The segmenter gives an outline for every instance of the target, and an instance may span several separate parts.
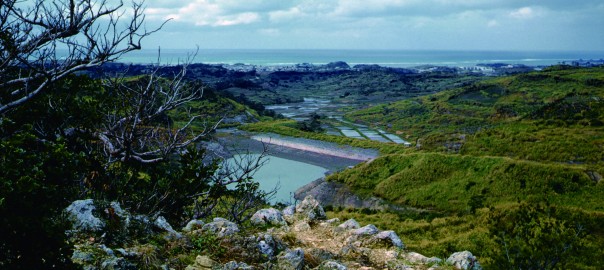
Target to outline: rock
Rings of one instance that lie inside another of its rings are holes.
[[[331,181],[326,181],[325,178],[320,178],[296,190],[294,196],[295,199],[301,200],[310,195],[311,195],[324,206],[329,205],[335,207],[344,207],[378,209],[384,209],[389,207],[388,204],[381,199],[375,197],[361,198],[357,195],[346,185],[342,183]],[[368,155],[372,156],[377,154],[368,153]]]
[[[469,270],[477,270],[482,269],[482,268],[478,262],[477,259],[471,252],[467,251],[463,251],[461,252],[457,252],[452,254],[446,261],[448,263],[452,265],[458,269]]]
[[[265,241],[263,240],[258,243],[258,248],[261,254],[265,255],[270,258],[271,257],[274,255],[274,251],[273,248]]]
[[[331,225],[337,223],[341,222],[340,221],[340,219],[338,218],[331,218],[333,219],[326,220],[324,223]]]
[[[294,226],[293,230],[296,232],[302,232],[311,230],[311,226],[307,222],[301,221],[303,222],[296,223]]]
[[[129,262],[125,259],[120,257],[112,257],[105,260],[101,263],[101,269],[112,270],[127,270],[131,269],[133,270],[137,269],[135,265]]]
[[[208,232],[216,234],[216,236],[221,237],[230,236],[235,234],[239,232],[239,230],[238,226],[234,223],[227,220],[223,218],[214,218],[212,222],[203,225],[202,230],[206,232]]]
[[[414,252],[409,252],[403,255],[403,256],[405,259],[406,260],[413,264],[423,264],[427,262],[429,258],[421,254]]]
[[[78,231],[91,231],[93,232],[100,231],[104,228],[105,224],[102,220],[94,216],[93,212],[96,208],[92,199],[87,199],[85,200],[78,200],[71,203],[65,210],[68,215],[69,219],[73,222],[73,230]]]
[[[225,270],[239,270],[239,269],[244,270],[248,270],[255,269],[243,262],[237,263],[239,262],[233,261],[231,261],[227,263],[220,269]]]
[[[194,219],[194,220],[189,221],[186,225],[182,230],[182,231],[186,232],[190,232],[194,230],[201,229],[205,223],[203,221]]]
[[[295,207],[294,205],[290,205],[290,206],[285,207],[282,211],[283,218],[290,224],[294,223]]]
[[[426,264],[435,266],[438,265],[442,264],[443,260],[439,258],[435,257],[432,257],[428,258],[425,262]]]
[[[374,225],[370,224],[361,228],[353,230],[352,233],[354,235],[373,235],[378,233],[380,231]]]
[[[304,252],[301,248],[297,248],[294,250],[288,250],[282,255],[278,257],[277,269],[284,270],[302,270],[304,266]]]
[[[302,214],[306,218],[312,221],[319,220],[325,220],[326,216],[324,211],[319,202],[309,195],[309,196],[305,197],[301,203],[296,206],[296,213]]]
[[[86,265],[90,264],[94,261],[94,257],[92,253],[78,249],[75,249],[72,255],[71,260],[76,264],[82,265]]]
[[[346,230],[354,229],[358,229],[361,227],[359,223],[355,220],[354,219],[350,219],[345,222],[339,225],[338,228],[340,228]]]
[[[321,263],[325,261],[332,260],[336,257],[335,254],[332,253],[324,249],[318,248],[313,248],[306,250],[306,252],[307,256],[311,257],[313,261],[318,262],[316,263]]]
[[[158,228],[162,230],[167,231],[171,237],[173,237],[177,239],[182,238],[182,234],[179,234],[181,233],[175,231],[172,227],[163,216],[159,216],[154,222],[153,224]]]
[[[252,224],[259,226],[264,226],[268,225],[281,226],[287,225],[287,224],[282,214],[279,210],[272,208],[264,209],[259,210],[252,216],[250,220]]]
[[[378,233],[373,236],[377,241],[381,242],[385,242],[389,245],[391,245],[398,248],[404,248],[404,245],[402,241],[394,231],[389,230],[387,231],[383,231]]]
[[[335,261],[324,261],[319,267],[319,269],[330,270],[347,270],[347,267]]]
[[[187,266],[185,269],[188,270],[210,270],[214,267],[218,265],[218,263],[207,256],[204,256],[198,255],[195,260],[195,264]]]

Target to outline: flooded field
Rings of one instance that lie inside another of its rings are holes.
[[[410,146],[411,144],[398,136],[384,131],[385,130],[376,129],[363,125],[352,123],[344,120],[341,112],[337,110],[343,106],[341,105],[332,103],[330,100],[317,98],[304,98],[304,102],[269,105],[265,109],[270,109],[288,118],[298,121],[302,121],[307,120],[312,113],[316,113],[328,117],[333,124],[323,126],[325,133],[332,135],[349,137],[359,139],[366,139],[383,142],[391,142]]]

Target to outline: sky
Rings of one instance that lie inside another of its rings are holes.
[[[156,26],[166,20],[170,20],[161,31],[147,38],[143,45],[148,48],[189,49],[197,47],[211,49],[375,49],[398,50],[445,50],[566,51],[604,51],[604,1],[600,0],[147,0],[145,13],[148,27]]]

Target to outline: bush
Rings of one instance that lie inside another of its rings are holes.
[[[574,268],[570,264],[572,260],[581,250],[584,246],[584,240],[586,233],[584,225],[558,218],[556,208],[551,206],[522,204],[517,208],[505,211],[501,210],[493,212],[488,219],[489,231],[497,246],[489,246],[493,264],[502,269],[562,269]]]

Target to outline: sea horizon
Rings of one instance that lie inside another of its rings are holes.
[[[144,49],[127,53],[116,62],[139,64],[153,64],[158,62],[158,53],[162,64],[174,65],[183,63],[189,58],[190,63],[219,64],[231,65],[240,64],[262,66],[285,66],[305,63],[317,65],[323,65],[331,62],[342,61],[352,66],[360,64],[374,64],[387,67],[411,67],[424,65],[453,66],[463,67],[497,63],[514,64],[523,64],[529,66],[545,66],[578,60],[604,60],[604,51],[518,51],[454,50],[406,50],[332,49],[198,49],[165,49]]]

